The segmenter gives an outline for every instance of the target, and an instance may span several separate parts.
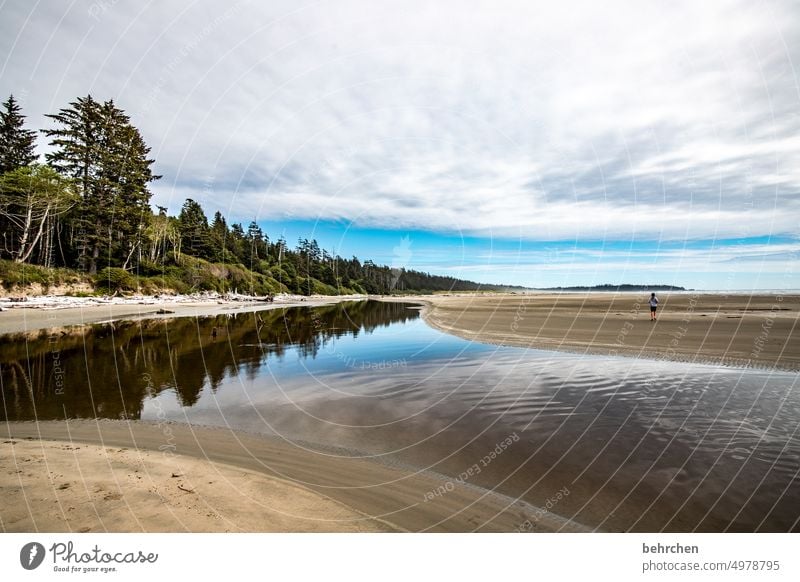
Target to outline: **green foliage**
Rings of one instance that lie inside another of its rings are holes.
[[[89,95],[73,102],[55,114],[47,115],[56,124],[55,128],[43,130],[50,140],[52,151],[45,155],[49,164],[63,175],[74,178],[79,186],[80,203],[70,220],[73,226],[68,243],[74,249],[81,267],[94,274],[100,261],[118,263],[125,268],[142,242],[142,235],[152,214],[149,204],[151,194],[147,185],[160,177],[152,173],[150,167],[155,161],[148,158],[150,150],[128,116],[110,100],[100,104]]]
[[[43,237],[47,240],[48,226],[52,228],[55,221],[77,203],[72,181],[61,176],[50,167],[38,164],[18,168],[0,176],[0,214],[3,224],[6,252],[17,261],[27,261],[36,249]]]
[[[87,277],[71,269],[59,268],[46,268],[41,266],[0,259],[0,285],[8,291],[34,284],[40,285],[46,290],[54,286],[85,283],[91,282]]]
[[[5,289],[9,290],[16,287],[33,284],[40,284],[46,287],[50,287],[50,279],[49,274],[46,269],[33,265],[20,264],[12,261],[2,260],[0,263],[0,281]]]
[[[178,217],[178,228],[180,233],[183,252],[189,253],[198,257],[209,258],[211,254],[210,243],[210,232],[207,218],[200,204],[191,199],[187,199],[184,204]]]
[[[95,283],[98,288],[105,289],[112,292],[119,291],[132,291],[136,289],[137,285],[136,278],[124,269],[112,267],[106,267],[97,273],[95,277]]]
[[[339,295],[339,290],[332,286],[312,278],[311,281],[311,293],[318,295]]]
[[[12,94],[1,106],[5,109],[0,112],[0,175],[34,163],[37,157],[34,151],[35,145],[35,132],[23,128],[25,117],[20,113],[20,108]]]

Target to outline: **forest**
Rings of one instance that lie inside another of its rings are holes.
[[[501,290],[511,287],[484,284],[383,265],[355,257],[345,258],[321,248],[316,240],[300,239],[292,248],[283,238],[271,239],[253,219],[249,224],[229,221],[218,211],[210,219],[199,202],[187,198],[177,216],[169,216],[166,207],[152,208],[150,184],[162,177],[154,174],[150,150],[128,114],[110,100],[99,102],[89,95],[77,99],[55,113],[46,115],[52,126],[36,131],[27,128],[21,107],[12,94],[0,108],[0,227],[4,236],[0,257],[0,280],[7,290],[37,282],[46,289],[56,284],[88,281],[97,292],[186,293],[201,291],[234,292],[259,296],[281,293],[338,295],[358,293],[379,294],[406,292]],[[47,140],[47,152],[41,161],[35,150],[38,136]]]

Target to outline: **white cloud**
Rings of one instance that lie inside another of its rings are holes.
[[[18,93],[34,124],[46,124],[39,115],[90,91],[100,98],[114,97],[143,129],[165,177],[156,187],[156,202],[177,208],[188,195],[240,218],[333,218],[371,225],[542,239],[651,237],[671,239],[797,233],[800,210],[800,96],[792,62],[800,54],[798,6],[791,2],[638,3],[470,2],[391,2],[237,3],[223,12],[211,2],[136,4],[81,1],[70,6],[3,4],[1,90]]]

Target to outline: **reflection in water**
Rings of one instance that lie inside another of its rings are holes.
[[[800,513],[800,438],[797,433],[800,408],[796,374],[756,372],[685,364],[552,353],[471,343],[430,329],[408,305],[362,302],[327,307],[264,311],[258,314],[95,326],[85,334],[47,335],[27,343],[7,339],[0,346],[5,418],[127,417],[149,420],[169,419],[274,434],[331,455],[368,456],[387,463],[399,461],[426,468],[541,505],[560,490],[571,492],[558,503],[557,513],[600,529],[654,531],[780,531],[797,530]]]
[[[250,380],[256,378],[262,365],[271,357],[282,358],[289,347],[303,358],[313,358],[332,339],[348,335],[354,338],[380,327],[418,317],[418,311],[406,309],[405,305],[371,302],[356,302],[308,309],[296,308],[267,310],[254,313],[223,315],[214,317],[149,320],[92,325],[81,328],[42,330],[33,338],[17,334],[0,336],[0,373],[4,403],[3,420],[83,418],[140,418],[144,400],[166,389],[173,390],[182,406],[193,406],[206,385],[214,392],[225,379],[242,374]]]

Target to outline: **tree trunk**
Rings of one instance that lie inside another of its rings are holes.
[[[34,239],[29,246],[27,250],[18,262],[24,262],[29,258],[42,236],[44,229],[50,210],[50,206],[48,206],[45,211],[45,212],[40,221],[39,228],[37,233]],[[20,250],[22,251],[22,246]],[[28,230],[26,227],[26,231]],[[27,237],[27,231],[26,234]]]
[[[98,244],[94,242],[91,258],[90,256],[89,271],[89,275],[97,275],[97,260],[99,257],[100,249]]]
[[[32,218],[32,207],[29,203],[27,210],[22,236],[19,245],[19,249],[15,258],[15,262],[19,263],[24,262],[25,258],[24,257],[26,250],[27,241],[29,237],[30,233]]]
[[[122,266],[123,269],[127,270],[128,267],[131,259],[133,256],[139,245],[139,241],[137,240],[132,246]]]

